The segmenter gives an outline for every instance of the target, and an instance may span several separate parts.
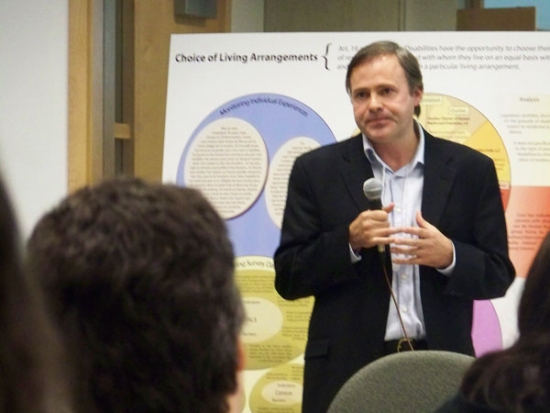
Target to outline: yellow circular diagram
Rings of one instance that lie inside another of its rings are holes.
[[[507,206],[510,194],[511,175],[509,158],[503,142],[499,134],[493,125],[484,115],[471,105],[457,98],[446,95],[425,93],[421,103],[421,113],[418,119],[425,129],[433,135],[466,145],[485,154],[493,159],[497,172],[504,209]]]
[[[295,363],[289,363],[269,370],[268,372],[259,379],[252,390],[249,400],[251,411],[255,413],[301,413],[302,388],[303,365]]]
[[[236,280],[240,289],[246,313],[246,321],[241,334],[241,339],[243,343],[246,357],[246,370],[254,370],[271,368],[288,362],[303,354],[307,338],[307,331],[314,298],[310,298],[288,301],[280,297],[274,288],[274,266],[272,258],[260,256],[245,256],[236,258]]]

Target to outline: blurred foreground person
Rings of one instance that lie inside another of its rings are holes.
[[[88,413],[142,413],[162,412],[213,413],[240,412],[242,356],[239,337],[244,315],[241,299],[234,281],[234,256],[224,222],[211,205],[197,190],[170,185],[150,184],[135,178],[109,181],[77,191],[41,219],[29,240],[30,259],[35,268],[41,271],[44,287],[54,307],[57,321],[71,348],[76,378],[78,411]]]
[[[438,413],[550,413],[550,233],[548,233],[542,243],[539,250],[532,263],[526,279],[518,311],[518,320],[519,338],[511,348],[481,356],[465,374],[459,395],[437,410]]]
[[[46,311],[43,298],[38,287],[23,264],[21,258],[20,241],[12,207],[2,181],[0,180],[0,369],[0,413],[62,413],[71,412],[62,360],[62,350],[60,342]]]

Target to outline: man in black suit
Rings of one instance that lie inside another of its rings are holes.
[[[305,354],[303,413],[321,413],[326,411],[331,401],[344,382],[360,368],[379,357],[409,348],[443,350],[474,354],[471,336],[473,300],[497,298],[505,294],[516,273],[509,259],[505,218],[494,164],[490,158],[468,147],[431,136],[412,116],[419,114],[423,90],[422,75],[416,58],[404,48],[392,42],[376,42],[360,50],[349,63],[346,85],[361,134],[303,155],[296,160],[290,176],[280,244],[275,254],[276,288],[281,296],[290,300],[311,296],[315,297]],[[371,210],[362,190],[364,181],[373,177],[381,181],[383,209]],[[378,253],[381,244],[387,253]]]

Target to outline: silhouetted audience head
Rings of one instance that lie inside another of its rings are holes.
[[[485,355],[476,360],[465,376],[461,386],[461,397],[465,402],[474,404],[480,408],[486,407],[491,410],[478,410],[483,412],[520,413],[535,413],[550,412],[550,232],[544,239],[529,269],[518,309],[518,322],[519,338],[510,348]],[[455,401],[448,404],[454,408],[441,409],[437,412],[462,412],[475,410],[457,409],[457,405],[463,405]]]
[[[234,281],[234,255],[223,220],[198,190],[170,185],[147,183],[138,179],[120,179],[81,189],[68,197],[38,222],[28,244],[31,263],[41,273],[45,290],[52,303],[57,322],[73,352],[78,412],[122,413],[181,412],[219,413],[230,411],[230,405],[238,402],[240,394],[239,373],[242,361],[239,337],[244,315],[241,299]]]
[[[69,395],[65,386],[66,380],[64,374],[61,343],[49,318],[38,286],[30,275],[22,260],[21,245],[13,210],[4,185],[0,179],[0,413],[63,413],[71,411]]]

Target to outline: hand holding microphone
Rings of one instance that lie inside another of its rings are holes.
[[[416,214],[417,227],[391,228],[388,219],[388,215],[393,209],[393,203],[383,208],[382,201],[382,184],[376,178],[370,178],[363,183],[363,192],[368,201],[368,210],[362,212],[350,226],[350,244],[355,251],[361,248],[369,248],[377,244],[378,251],[382,256],[385,252],[385,244],[394,243],[392,250],[396,255],[393,259],[394,264],[419,265],[424,265],[436,268],[447,268],[454,260],[454,248],[452,242],[435,227],[425,220],[419,211]],[[387,238],[396,233],[407,233],[410,237]],[[382,237],[384,242],[379,242]]]
[[[361,212],[353,222],[349,225],[349,239],[350,245],[354,251],[358,251],[362,248],[370,248],[378,244],[378,251],[383,253],[385,244],[389,244],[392,240],[387,237],[393,233],[388,219],[388,215],[393,209],[393,203],[383,208],[381,200],[382,190],[382,185],[378,180],[371,178],[363,183],[363,191],[368,201],[368,210]]]

